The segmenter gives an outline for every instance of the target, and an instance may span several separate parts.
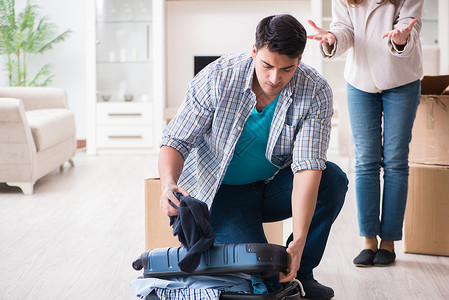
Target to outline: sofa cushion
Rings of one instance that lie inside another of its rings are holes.
[[[75,131],[75,121],[73,112],[67,109],[56,108],[54,109],[41,109],[28,111],[26,112],[27,118],[36,146],[38,152],[46,149],[74,135]]]

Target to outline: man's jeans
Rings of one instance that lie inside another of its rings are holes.
[[[291,200],[293,183],[293,174],[290,168],[285,168],[278,173],[273,180],[267,183],[263,181],[244,185],[222,185],[214,199],[211,209],[211,224],[216,236],[216,244],[231,243],[267,243],[263,230],[262,222],[271,222],[283,220],[292,216]],[[326,162],[327,168],[323,171],[317,200],[317,204],[309,230],[298,273],[298,278],[303,279],[313,278],[313,270],[320,262],[323,255],[332,224],[338,215],[343,205],[348,186],[348,181],[345,173],[334,163]]]
[[[355,149],[356,167],[356,175],[355,182],[360,236],[373,237],[379,235],[382,239],[390,241],[398,240],[402,238],[403,221],[407,197],[409,169],[408,165],[409,145],[411,138],[412,128],[420,98],[420,80],[395,88],[376,93],[369,93],[359,90],[348,84],[347,89],[348,107]],[[382,204],[381,199],[380,167],[384,168]]]

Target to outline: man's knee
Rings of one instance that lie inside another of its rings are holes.
[[[323,174],[323,178],[326,182],[326,186],[325,189],[329,189],[327,192],[336,203],[334,204],[342,206],[344,202],[349,182],[346,174],[339,166],[334,163],[328,161],[326,164],[326,168]]]

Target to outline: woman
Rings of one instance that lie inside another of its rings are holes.
[[[334,58],[348,51],[344,75],[347,83],[347,97],[350,120],[355,145],[356,167],[356,194],[360,235],[365,238],[365,247],[354,260],[355,266],[386,266],[395,262],[394,241],[401,240],[408,185],[408,158],[412,127],[420,97],[420,79],[422,75],[420,34],[423,0],[332,0],[333,21],[328,32],[308,21],[317,33],[307,37],[321,42],[323,57]],[[383,167],[383,191],[381,194],[380,171]]]

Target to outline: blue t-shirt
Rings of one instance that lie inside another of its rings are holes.
[[[222,183],[230,185],[239,185],[246,184],[268,179],[279,169],[265,158],[265,154],[267,146],[270,129],[274,113],[279,95],[259,113],[255,106],[245,125],[243,131],[236,145],[232,159],[227,169]]]

